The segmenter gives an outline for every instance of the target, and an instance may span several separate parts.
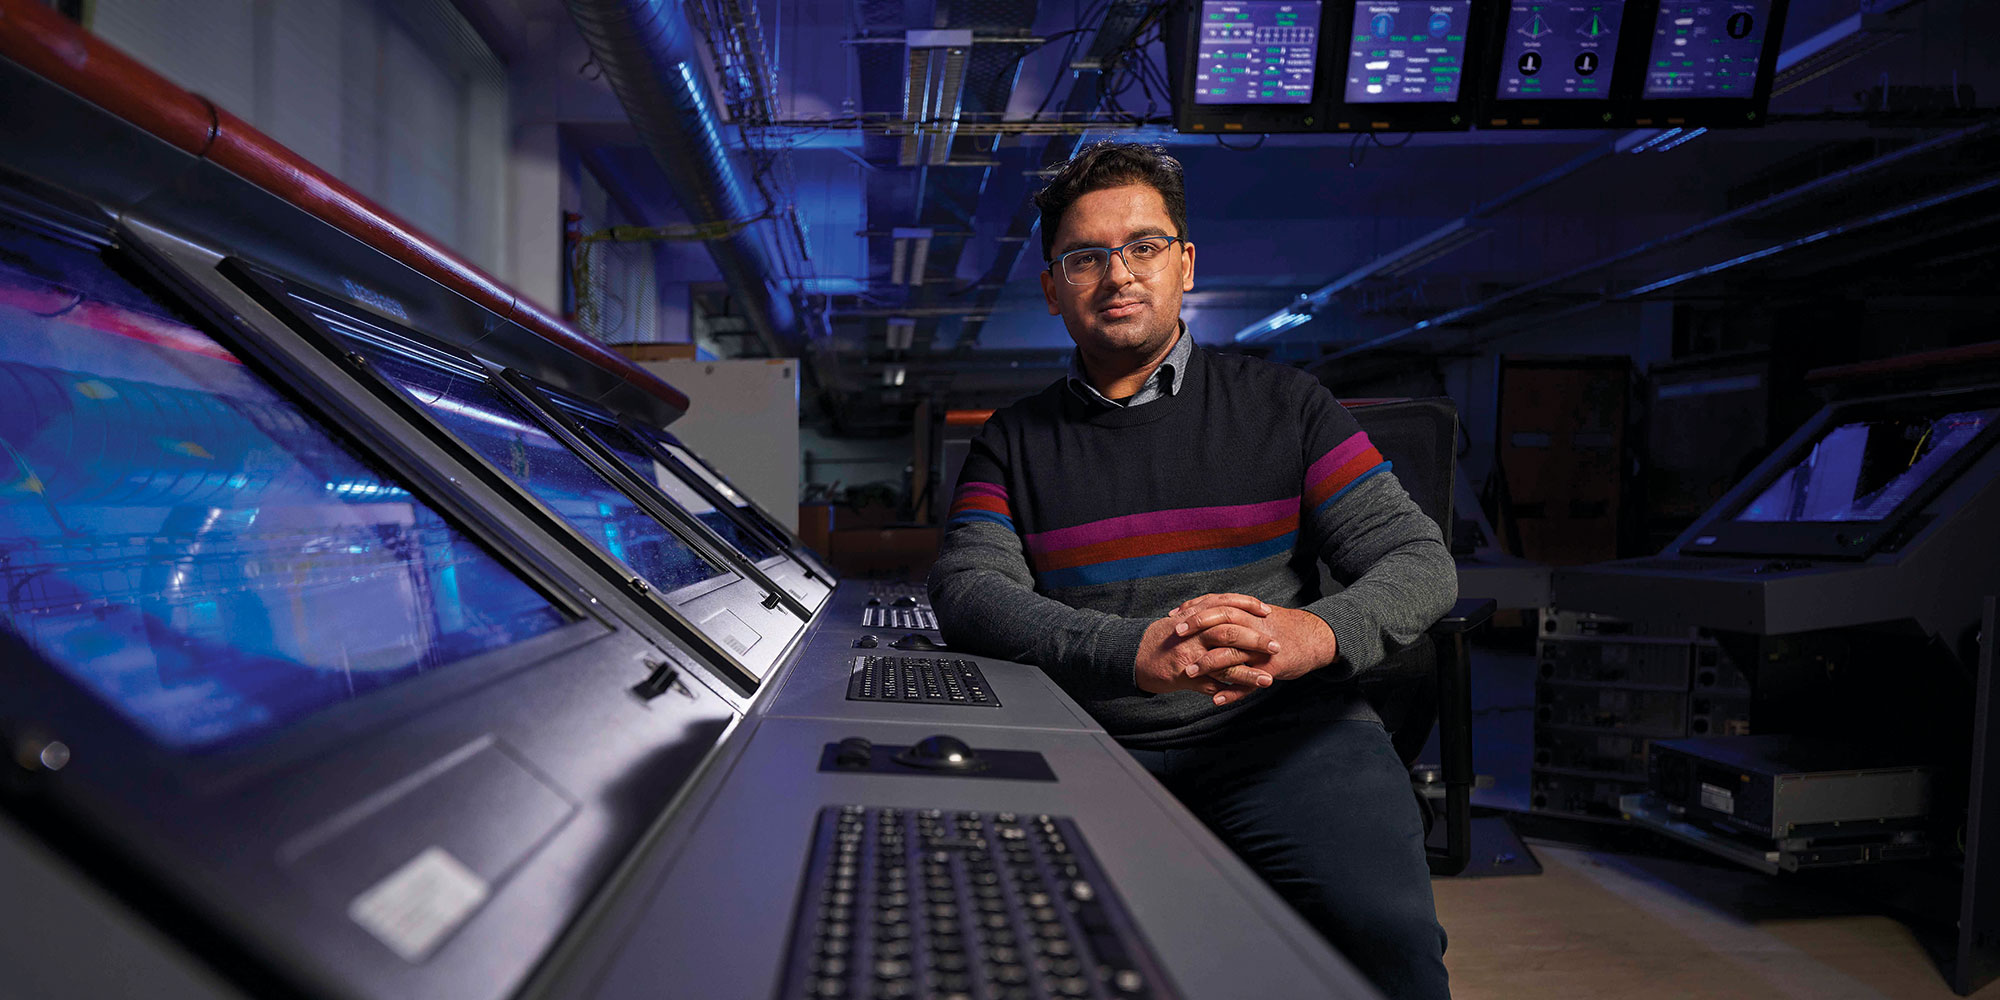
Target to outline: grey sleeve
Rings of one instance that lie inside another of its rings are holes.
[[[1071,693],[1106,697],[1135,694],[1134,665],[1147,621],[1070,607],[1036,592],[1021,538],[1012,525],[1005,497],[995,484],[1006,482],[997,457],[983,434],[968,457],[938,556],[928,580],[928,593],[948,645],[968,652],[1037,665]],[[968,496],[985,496],[982,506],[968,506]],[[980,486],[995,487],[981,494]]]
[[[1341,677],[1350,677],[1380,663],[1388,654],[1413,642],[1450,609],[1457,596],[1456,567],[1435,523],[1418,508],[1389,470],[1384,469],[1356,483],[1353,488],[1313,516],[1310,529],[1320,541],[1319,555],[1345,590],[1314,602],[1305,608],[1326,621],[1337,639],[1337,659],[1330,669]]]

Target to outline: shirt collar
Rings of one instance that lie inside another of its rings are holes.
[[[1183,321],[1178,321],[1177,340],[1167,356],[1151,374],[1134,395],[1123,401],[1113,400],[1105,396],[1089,381],[1082,365],[1080,352],[1073,351],[1070,360],[1067,381],[1072,391],[1085,401],[1105,406],[1127,408],[1141,405],[1163,397],[1177,395],[1184,381],[1188,361],[1192,354],[1193,342]]]

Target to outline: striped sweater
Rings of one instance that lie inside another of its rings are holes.
[[[1456,591],[1454,569],[1434,523],[1414,505],[1351,416],[1309,375],[1256,360],[1196,349],[1177,393],[1125,409],[1089,404],[1061,382],[994,415],[976,439],[961,473],[929,591],[947,641],[955,648],[1039,665],[1128,746],[1172,746],[1203,740],[1273,699],[1311,699],[1334,717],[1370,717],[1349,680],[1417,636],[1450,606]],[[1332,627],[1340,652],[1334,665],[1221,708],[1192,691],[1149,696],[1133,685],[1134,660],[1145,627],[1191,596],[1226,590],[1312,611]],[[1342,589],[1322,594],[1319,562]]]

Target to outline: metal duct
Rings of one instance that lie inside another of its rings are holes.
[[[654,0],[564,0],[592,54],[644,142],[695,225],[727,226],[750,217],[752,213],[723,144],[702,76],[694,33],[677,3]],[[774,356],[796,356],[802,353],[802,340],[792,302],[771,283],[772,266],[746,226],[704,243],[755,332]]]

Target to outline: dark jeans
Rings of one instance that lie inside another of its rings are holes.
[[[1264,720],[1233,740],[1184,749],[1129,751],[1221,839],[1269,883],[1352,964],[1392,1000],[1441,1000],[1448,997],[1447,975],[1442,959],[1446,935],[1437,921],[1424,852],[1422,822],[1407,773],[1382,726],[1372,721],[1329,721],[1291,717]]]

